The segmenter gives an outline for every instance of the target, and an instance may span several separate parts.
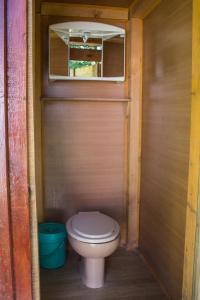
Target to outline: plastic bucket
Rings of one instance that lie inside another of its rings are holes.
[[[39,253],[40,265],[42,268],[53,269],[61,267],[65,264],[66,256],[66,245],[67,235],[65,227],[65,225],[60,223],[43,223],[39,224]]]

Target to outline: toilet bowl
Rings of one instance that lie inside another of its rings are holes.
[[[79,212],[79,213],[71,217],[68,221],[66,225],[68,234],[68,238],[70,243],[72,247],[81,257],[80,271],[82,280],[85,285],[90,288],[101,288],[104,284],[104,271],[105,257],[109,256],[118,248],[119,242],[120,227],[118,223],[110,217],[103,214],[99,212]]]

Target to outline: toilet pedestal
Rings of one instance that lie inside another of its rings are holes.
[[[72,217],[68,220],[67,225],[68,239],[73,249],[79,254],[81,258],[80,269],[80,274],[83,282],[87,287],[92,288],[101,288],[104,284],[104,270],[105,258],[111,255],[117,248],[119,244],[120,236],[120,227],[118,223],[110,217],[103,214],[95,211],[96,212],[80,212]]]
[[[85,285],[90,288],[99,288],[103,286],[104,284],[104,269],[105,259],[103,258],[86,258],[82,257],[81,260],[81,266],[80,271],[82,280]]]

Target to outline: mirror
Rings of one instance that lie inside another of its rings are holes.
[[[53,80],[97,80],[120,81],[125,81],[125,29],[110,25],[92,22],[68,22],[49,26],[49,78]]]

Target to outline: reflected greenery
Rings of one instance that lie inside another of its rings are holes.
[[[69,68],[72,69],[83,68],[81,67],[91,66],[95,64],[95,62],[85,61],[70,60],[69,63]]]

